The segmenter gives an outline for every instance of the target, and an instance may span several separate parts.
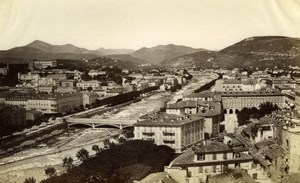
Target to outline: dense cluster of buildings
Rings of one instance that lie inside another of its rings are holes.
[[[252,75],[248,76],[247,72],[242,72],[233,71],[224,74],[222,79],[216,81],[213,91],[205,91],[184,96],[175,103],[170,104],[166,106],[165,112],[161,112],[154,117],[150,114],[135,124],[135,138],[138,139],[150,140],[157,144],[170,146],[177,152],[184,152],[171,162],[169,166],[165,167],[166,176],[177,182],[187,182],[200,183],[213,181],[216,175],[224,173],[228,174],[229,170],[242,170],[243,173],[238,173],[239,177],[245,176],[253,181],[270,181],[288,173],[298,172],[300,165],[299,140],[300,136],[300,110],[299,106],[300,92],[299,81],[293,80],[286,77],[278,78],[272,78],[269,74],[262,72],[254,72]],[[279,107],[281,110],[258,119],[250,119],[250,123],[244,126],[237,126],[237,114],[244,108],[259,108],[261,104],[269,102]],[[201,125],[194,126],[194,130],[189,129],[190,132],[197,132],[193,136],[180,132],[184,129],[183,125],[192,124],[190,120]],[[173,144],[163,143],[167,136],[163,135],[165,131],[171,131],[169,126],[174,126],[172,132],[174,132]],[[290,92],[286,92],[278,88],[287,82]],[[182,139],[191,139],[192,144],[182,144]],[[174,144],[181,144],[182,146],[177,146]],[[179,119],[189,119],[188,121]]]
[[[13,116],[14,121],[6,120],[5,123],[12,124],[22,124],[17,116],[25,116],[26,111],[34,111],[49,116],[63,115],[93,107],[97,100],[101,100],[110,97],[112,97],[131,92],[143,90],[153,87],[163,90],[167,90],[173,87],[186,84],[186,78],[188,75],[179,70],[177,71],[165,71],[160,73],[153,70],[138,72],[134,72],[124,69],[120,72],[115,66],[103,66],[96,70],[90,70],[83,72],[76,70],[58,69],[58,64],[56,60],[34,60],[29,62],[29,67],[21,72],[17,73],[18,84],[14,87],[2,87],[0,94],[0,104],[9,108],[13,106],[21,108],[25,110],[24,115],[20,115],[17,113],[9,112]],[[6,75],[8,71],[8,66],[1,66],[1,74]],[[117,82],[114,78],[121,79],[122,82]],[[27,119],[22,117],[23,124]],[[113,73],[116,69],[119,73]],[[30,119],[34,118],[32,114]]]
[[[299,116],[300,104],[300,82],[287,76],[274,78],[268,73],[260,71],[250,74],[245,71],[234,70],[223,73],[223,77],[215,82],[215,86],[209,91],[184,95],[174,103],[166,104],[165,109],[142,116],[134,126],[134,139],[140,139],[153,142],[158,145],[165,145],[174,149],[176,153],[182,153],[165,168],[165,173],[177,182],[199,183],[208,182],[213,176],[227,172],[231,169],[243,169],[252,179],[263,181],[292,172],[298,172],[300,167],[300,161],[292,161],[300,159],[300,122]],[[134,73],[126,69],[122,70],[121,83],[107,78],[110,73],[104,68],[85,72],[56,69],[58,63],[52,60],[36,61],[30,63],[31,72],[25,73],[18,73],[19,84],[15,87],[5,88],[0,92],[0,126],[18,125],[19,126],[26,125],[26,120],[34,120],[43,114],[63,114],[80,109],[88,108],[99,99],[116,96],[129,92],[143,90],[153,86],[163,90],[173,90],[186,83],[189,76],[184,70],[170,71],[159,71],[154,69],[148,72],[138,72]],[[261,104],[269,102],[279,107],[280,110],[258,119],[251,119],[249,124],[242,126],[237,125],[237,115],[243,108],[259,108]],[[7,71],[4,67],[0,69],[0,74],[6,75]]]

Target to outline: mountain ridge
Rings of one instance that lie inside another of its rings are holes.
[[[280,36],[259,36],[257,37],[252,37],[244,39],[223,49],[219,51],[202,51],[177,57],[163,61],[162,65],[166,67],[191,67],[193,66],[205,68],[226,68],[231,69],[237,67],[271,68],[275,66],[283,68],[291,65],[293,66],[300,65],[300,38],[295,38]]]
[[[170,44],[166,45],[158,45],[154,47],[146,48],[148,47],[143,47],[140,49],[130,54],[136,57],[146,61],[153,64],[159,64],[164,60],[191,53],[193,53],[203,49],[197,49],[190,47],[179,45]]]

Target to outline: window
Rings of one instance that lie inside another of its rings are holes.
[[[227,158],[227,153],[223,153],[223,159],[226,160]]]
[[[197,158],[198,161],[205,160],[205,154],[199,154],[198,153]]]
[[[216,170],[216,165],[213,165],[212,168],[212,170],[215,174]]]
[[[217,158],[217,154],[213,154],[213,160],[216,160]]]
[[[201,173],[203,173],[203,167],[199,167],[199,168],[198,172]]]
[[[287,149],[289,149],[289,140],[287,138],[286,141]]]
[[[204,178],[199,178],[199,183],[204,183],[206,182],[202,179]]]

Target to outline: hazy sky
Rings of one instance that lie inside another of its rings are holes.
[[[300,0],[92,0],[0,0],[0,49],[8,49],[17,46],[25,45],[37,39],[53,44],[65,44],[69,43],[90,49],[96,49],[100,47],[111,48],[129,48],[136,49],[170,43],[210,49],[220,49],[250,36],[281,35],[295,37],[300,37]]]

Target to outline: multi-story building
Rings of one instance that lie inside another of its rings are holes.
[[[84,89],[88,89],[90,86],[93,90],[101,87],[101,82],[97,80],[91,80],[89,81],[81,81],[76,83],[76,86],[79,88]]]
[[[34,93],[30,94],[10,93],[5,93],[0,96],[0,102],[7,104],[19,106],[24,108],[27,110],[34,110],[49,114],[59,113],[63,113],[68,112],[80,107],[83,103],[82,100],[82,96],[80,93],[56,94]]]
[[[196,115],[204,118],[204,129],[205,137],[209,137],[209,136],[218,134],[219,132],[219,126],[223,119],[222,114],[221,102],[208,101],[204,101],[186,100],[185,101],[181,101],[174,104],[171,104],[166,107],[166,113],[169,114],[181,115],[190,114],[196,114]]]
[[[271,75],[266,72],[258,71],[259,72],[255,72],[251,74],[251,78],[260,80],[269,79],[271,78]]]
[[[27,81],[31,82],[29,81],[35,81],[33,80],[37,81],[40,77],[40,75],[38,74],[33,74],[30,72],[26,74],[24,74],[18,73],[18,79],[21,81]]]
[[[244,91],[253,91],[261,89],[261,87],[259,83],[252,79],[242,80],[244,81],[235,79],[231,79],[229,80],[217,80],[215,86],[215,90],[218,91],[226,91],[224,92],[231,91],[235,92]]]
[[[211,176],[227,172],[229,169],[233,169],[239,167],[246,170],[251,169],[253,158],[246,152],[244,147],[242,146],[235,148],[233,146],[214,140],[212,141],[206,142],[191,149],[190,149],[175,159],[171,163],[168,167],[165,167],[165,172],[167,172],[171,178],[178,182],[187,183],[205,183],[210,175]]]
[[[49,93],[53,93],[56,88],[56,86],[38,86],[37,89],[39,92],[45,92],[51,94]]]
[[[284,126],[282,130],[281,147],[282,147],[288,151],[289,160],[288,164],[289,166],[289,170],[287,170],[291,173],[295,173],[299,172],[300,168],[300,127],[299,123],[289,123],[288,125]]]
[[[266,102],[270,102],[277,105],[279,108],[283,108],[285,104],[284,98],[284,94],[274,91],[269,92],[267,91],[258,91],[256,92],[219,92],[220,96],[221,95],[224,111],[225,114],[231,114],[239,112],[241,109],[246,108],[250,108],[254,107],[258,108],[261,104]]]
[[[61,86],[64,87],[69,87],[73,88],[75,85],[75,80],[65,80],[61,81]]]
[[[82,94],[83,100],[83,106],[86,107],[86,105],[90,105],[94,103],[99,97],[96,93],[92,92],[93,93],[87,92],[89,93],[84,93]]]
[[[221,96],[222,100],[222,104],[224,116],[224,121],[225,129],[228,133],[232,133],[235,129],[237,126],[237,113],[243,109],[244,108],[254,108],[252,107],[258,108],[263,103],[269,102],[275,104],[280,108],[283,108],[285,105],[285,95],[281,93],[272,91],[271,92],[263,91],[257,91],[255,92],[218,92]]]
[[[24,108],[16,106],[10,105],[6,105],[0,104],[0,127],[11,126],[24,126],[26,123],[26,112]]]
[[[55,60],[40,60],[36,61],[33,61],[33,64],[36,69],[42,69],[50,67],[53,68],[51,67],[56,67],[57,65],[57,61]]]
[[[51,86],[57,85],[57,82],[51,78],[44,77],[40,77],[38,80],[30,82],[32,83],[30,84],[34,84],[36,86],[42,86],[42,85],[46,86],[53,85]]]
[[[224,79],[236,79],[237,75],[237,73],[229,72],[225,73],[222,75],[223,80]]]
[[[267,117],[263,117],[258,120],[253,120],[252,123],[249,124],[242,130],[244,135],[245,136],[250,139],[251,142],[256,143],[266,140],[273,139],[280,139],[281,137],[281,133],[282,123],[279,121],[278,120]]]
[[[108,90],[107,89],[105,96],[114,96],[119,95],[123,93],[123,88],[113,88]]]
[[[105,75],[108,73],[106,71],[92,70],[91,69],[88,73],[89,76],[94,77],[100,75]]]
[[[191,146],[199,141],[203,140],[204,136],[203,127],[204,129],[204,118],[193,115],[183,115],[181,116],[162,113],[157,113],[153,115],[148,115],[147,118],[140,121],[134,124],[134,138],[139,139],[152,141],[158,145],[166,145],[172,148],[177,152],[182,152],[186,148]]]
[[[56,87],[58,88],[54,89],[54,92],[57,93],[73,93],[78,92],[78,89],[74,87]]]
[[[58,73],[56,74],[51,74],[47,75],[47,78],[59,81],[66,80],[67,78],[67,74],[63,73]]]
[[[221,102],[221,95],[217,93],[208,91],[206,91],[199,93],[195,93],[187,95],[183,97],[183,101],[193,100],[196,101],[217,101]]]
[[[233,79],[226,79],[220,80],[222,79],[218,80],[217,80],[215,84],[215,90],[218,91],[243,91],[243,82],[241,80]]]

